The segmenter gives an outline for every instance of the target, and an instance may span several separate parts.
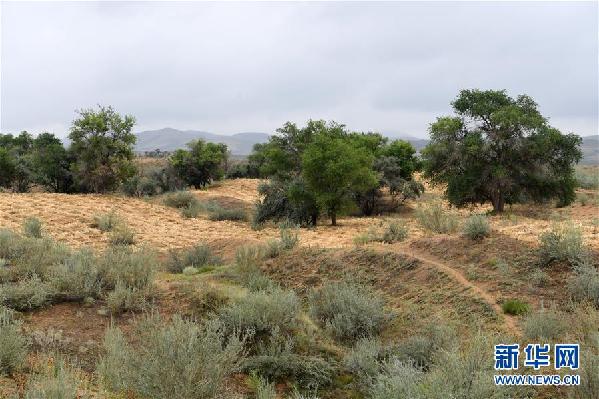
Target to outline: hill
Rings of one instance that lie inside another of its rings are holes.
[[[599,135],[595,135],[593,136],[589,136],[583,137],[583,142],[581,147],[583,154],[583,158],[580,164],[595,164],[593,165],[599,164]]]

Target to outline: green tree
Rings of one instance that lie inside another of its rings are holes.
[[[510,204],[528,201],[544,201],[554,198],[558,198],[558,205],[563,206],[573,202],[575,194],[574,164],[580,160],[582,155],[579,148],[582,139],[574,134],[562,134],[559,130],[552,128],[538,110],[537,105],[529,96],[521,95],[514,100],[503,91],[463,90],[452,104],[456,116],[438,118],[430,127],[431,142],[422,152],[425,176],[434,184],[446,184],[445,194],[452,205],[463,206],[470,204],[491,202],[495,212],[502,212],[506,203]]]
[[[31,152],[31,163],[34,179],[36,183],[54,192],[66,192],[70,191],[72,184],[72,177],[69,169],[71,160],[67,151],[60,140],[51,133],[42,133],[36,137],[33,141]]]
[[[14,157],[11,153],[8,147],[0,146],[0,187],[8,189],[12,188],[16,173],[16,161]]]
[[[202,140],[195,140],[188,144],[188,150],[180,149],[174,152],[170,159],[170,163],[179,177],[189,185],[196,187],[203,187],[215,180],[220,180],[224,175],[228,158],[228,150],[226,144],[218,143],[207,143]]]
[[[331,219],[332,225],[336,225],[337,216],[351,200],[354,193],[365,192],[377,186],[377,178],[372,168],[373,156],[367,152],[362,150],[336,134],[320,133],[315,136],[302,155],[302,171],[308,187],[314,194],[317,201],[327,213]]]
[[[93,192],[104,192],[113,190],[135,173],[133,146],[137,137],[131,132],[135,122],[135,118],[129,115],[121,116],[111,106],[106,107],[100,106],[98,110],[86,109],[79,111],[79,117],[73,121],[69,136],[71,143],[70,149],[74,157],[74,161],[71,166],[75,183],[81,190]]]
[[[33,139],[29,132],[23,131],[17,137],[10,134],[4,135],[0,135],[0,147],[1,151],[0,158],[0,166],[4,166],[0,170],[0,183],[3,187],[11,189],[16,192],[27,192],[32,183],[33,175],[31,168],[30,150],[32,145]]]

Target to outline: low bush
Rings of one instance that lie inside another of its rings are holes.
[[[414,366],[425,371],[429,370],[433,363],[435,354],[441,350],[449,350],[456,342],[456,334],[451,328],[443,324],[430,324],[418,335],[410,337],[398,344],[394,351],[395,356],[401,361]]]
[[[542,309],[540,311],[529,314],[524,321],[524,335],[530,339],[541,339],[545,341],[550,340],[554,340],[562,336],[562,334],[567,330],[566,319],[566,315],[558,311]]]
[[[396,242],[403,241],[408,237],[408,230],[406,226],[397,222],[391,222],[385,230],[381,236],[380,240],[385,243],[392,243]]]
[[[576,179],[579,187],[585,189],[594,190],[599,189],[599,175],[596,171],[590,170],[592,171],[586,171],[582,169],[578,169],[576,172]]]
[[[524,314],[528,312],[530,308],[528,304],[524,302],[517,299],[509,299],[502,304],[502,309],[506,314],[515,315],[520,315]]]
[[[103,283],[97,267],[97,261],[95,256],[91,250],[84,249],[75,252],[63,261],[53,267],[49,279],[49,283],[56,292],[57,295],[73,300],[82,300],[86,298],[98,298],[103,290]]]
[[[166,264],[167,271],[171,273],[182,273],[186,267],[190,267],[200,268],[209,265],[217,265],[222,263],[221,259],[213,254],[211,249],[206,244],[198,244],[193,247],[185,250],[170,250]]]
[[[189,310],[192,316],[202,318],[214,314],[229,303],[229,298],[220,290],[207,284],[200,287],[197,291],[193,291],[189,293]]]
[[[24,220],[22,227],[23,234],[27,237],[34,238],[42,238],[42,222],[38,218],[34,217],[29,217]]]
[[[599,308],[599,271],[593,263],[588,259],[586,259],[574,268],[574,273],[568,283],[568,287],[570,294],[575,301],[589,301]]]
[[[247,221],[248,219],[247,215],[245,210],[236,208],[230,209],[219,207],[209,212],[208,218],[213,221],[222,221],[226,220],[233,221]]]
[[[0,285],[0,303],[17,311],[27,311],[39,308],[48,304],[52,301],[55,294],[50,286],[41,280],[38,276],[34,275],[33,277],[12,283],[7,283]]]
[[[44,360],[40,372],[34,374],[27,385],[24,397],[26,399],[38,399],[42,398],[53,399],[73,399],[83,397],[79,391],[80,381],[80,377],[72,370],[68,368],[64,360],[60,358],[49,358]]]
[[[166,195],[163,201],[165,205],[171,207],[180,209],[189,207],[194,204],[198,204],[199,200],[192,192],[188,191],[176,191]]]
[[[197,218],[200,214],[202,211],[202,207],[199,202],[196,201],[191,203],[187,206],[180,208],[181,210],[181,215],[186,218]]]
[[[491,231],[489,223],[485,215],[471,215],[465,222],[463,228],[463,232],[465,236],[472,240],[481,240],[489,236]]]
[[[28,351],[28,346],[27,339],[21,334],[21,323],[14,319],[14,313],[10,309],[0,306],[0,376],[10,374],[21,369],[25,362]]]
[[[138,397],[183,399],[194,398],[212,398],[222,394],[223,384],[227,376],[237,371],[243,358],[243,342],[234,336],[225,337],[221,323],[211,321],[202,325],[174,316],[170,323],[163,322],[159,316],[154,315],[142,320],[134,331],[135,346],[129,345],[118,328],[111,328],[107,331],[104,342],[105,355],[101,359],[97,369],[102,383],[109,390]]]
[[[222,321],[228,335],[238,334],[252,336],[248,343],[250,349],[254,349],[259,345],[269,340],[275,333],[286,334],[290,333],[297,328],[300,308],[300,301],[293,291],[288,291],[280,289],[275,289],[271,291],[263,291],[249,292],[247,296],[224,308],[219,312],[218,319]]]
[[[453,233],[457,228],[458,223],[455,215],[444,210],[440,203],[434,203],[426,207],[420,207],[416,213],[416,217],[420,224],[427,230],[437,233]]]
[[[113,290],[108,293],[106,300],[106,305],[112,315],[118,315],[130,311],[143,311],[148,307],[149,303],[148,299],[151,295],[149,288],[143,288],[129,287],[125,284],[119,281]]]
[[[135,250],[125,247],[108,248],[98,260],[98,266],[99,274],[105,288],[109,290],[114,289],[119,281],[127,286],[133,288],[144,289],[152,286],[154,279],[155,273],[158,268],[158,261],[156,253],[146,248],[142,248]]]
[[[311,316],[320,325],[328,330],[335,339],[347,342],[353,342],[361,338],[377,335],[382,329],[386,321],[384,302],[380,297],[360,286],[343,282],[329,283],[321,288],[310,293],[309,298]]]
[[[550,281],[550,277],[547,273],[542,270],[538,269],[536,269],[529,275],[530,283],[535,287],[545,287]]]
[[[391,353],[388,347],[384,347],[377,339],[366,338],[358,340],[353,348],[346,355],[343,362],[345,369],[351,373],[354,377],[354,385],[361,392],[366,393],[372,386],[377,377],[382,371],[384,363],[388,360]]]
[[[108,212],[110,213],[94,215],[93,219],[92,226],[104,232],[108,232],[113,230],[116,226],[122,223],[121,219],[118,216],[115,212]]]
[[[297,246],[298,242],[299,242],[298,229],[296,226],[292,226],[284,224],[281,224],[279,227],[280,245],[283,250],[290,250]]]
[[[586,249],[583,243],[581,229],[570,224],[565,224],[561,225],[553,225],[551,231],[542,233],[539,238],[540,244],[539,250],[540,264],[545,267],[553,262],[566,262],[573,266],[579,262],[586,253]]]
[[[135,243],[135,234],[129,227],[124,224],[119,224],[111,230],[109,238],[109,243],[112,245],[122,246],[131,245]]]

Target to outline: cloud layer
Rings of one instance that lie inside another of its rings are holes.
[[[271,132],[288,120],[331,119],[346,123],[352,129],[425,137],[428,125],[438,116],[451,112],[449,103],[461,88],[505,88],[512,94],[529,93],[539,104],[543,113],[559,128],[583,135],[597,134],[598,104],[597,3],[496,3],[448,2],[344,3],[74,2],[59,3],[3,2],[1,12],[1,102],[0,127],[3,132],[50,130],[64,137],[76,109],[111,103],[119,111],[137,116],[139,131],[168,126],[226,134],[244,131]]]

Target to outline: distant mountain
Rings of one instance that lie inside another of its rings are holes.
[[[250,132],[239,133],[232,135],[222,135],[201,131],[188,130],[184,131],[171,128],[165,128],[157,130],[140,132],[136,134],[137,140],[135,147],[135,152],[140,152],[151,151],[157,149],[164,151],[171,151],[186,147],[186,144],[193,140],[202,139],[208,142],[219,143],[223,143],[227,145],[233,155],[247,155],[251,153],[252,148],[255,143],[260,143],[267,142],[270,136],[266,133]]]
[[[593,136],[589,136],[583,137],[583,142],[581,148],[583,154],[583,158],[580,164],[590,164],[599,165],[599,135],[595,135]]]

